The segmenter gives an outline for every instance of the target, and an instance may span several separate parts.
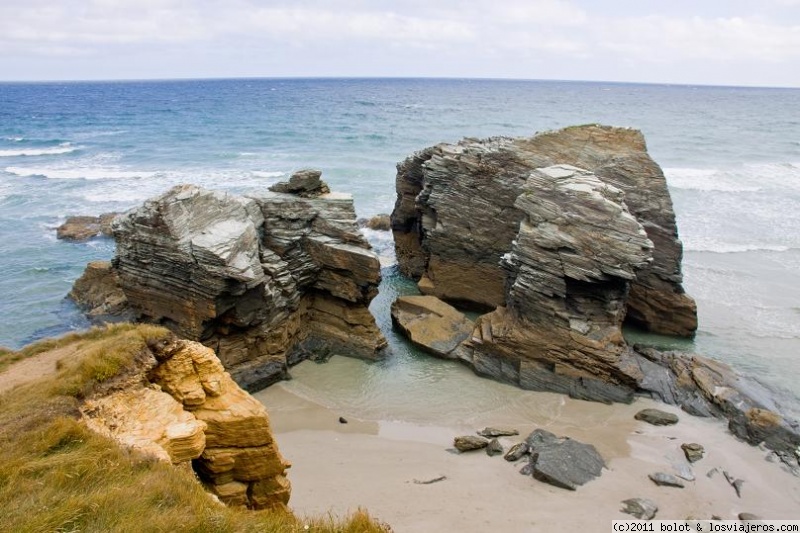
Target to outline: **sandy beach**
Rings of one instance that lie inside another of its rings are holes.
[[[254,395],[267,405],[281,451],[294,465],[288,473],[293,487],[290,505],[299,514],[326,513],[342,514],[361,506],[399,532],[452,531],[550,531],[560,527],[594,531],[607,530],[612,520],[633,518],[620,511],[622,500],[637,497],[648,498],[658,503],[657,519],[711,518],[734,519],[743,511],[771,519],[800,519],[800,479],[765,460],[767,452],[734,439],[721,421],[692,417],[675,408],[640,399],[629,405],[605,405],[542,394],[543,402],[554,402],[561,407],[543,426],[539,414],[524,420],[517,409],[496,409],[486,413],[475,413],[468,425],[444,419],[430,424],[357,419],[347,412],[332,409],[292,393],[292,382],[282,382]],[[595,445],[608,465],[602,476],[573,492],[551,486],[518,473],[525,460],[511,465],[500,456],[490,457],[481,451],[458,454],[451,447],[455,435],[469,434],[490,425],[516,427],[521,437],[501,438],[506,448],[538,427]],[[696,481],[687,481],[684,489],[656,486],[646,475],[656,472],[675,473],[675,465],[686,461],[679,446],[685,442],[698,442],[706,448],[706,456],[692,466]],[[678,414],[680,421],[676,426],[658,427],[634,420],[634,413],[646,407],[655,407]],[[722,474],[723,470],[745,481],[740,498]],[[443,476],[444,480],[430,484],[417,483]],[[716,467],[720,472],[709,477],[707,473]],[[349,421],[345,425],[338,421],[340,415]]]

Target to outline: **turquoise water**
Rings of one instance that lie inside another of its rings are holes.
[[[35,339],[87,325],[64,297],[87,261],[112,257],[114,244],[105,239],[77,245],[56,241],[54,230],[66,216],[128,209],[176,184],[188,182],[239,193],[263,189],[301,167],[319,167],[333,189],[353,193],[360,217],[391,211],[394,199],[395,164],[413,151],[438,142],[453,142],[464,136],[523,135],[574,124],[596,122],[642,129],[651,153],[666,171],[685,248],[685,285],[699,304],[700,328],[695,341],[658,340],[726,360],[778,388],[800,394],[800,385],[794,377],[800,367],[800,100],[800,90],[528,81],[383,79],[244,80],[82,83],[0,84],[0,315],[0,345],[16,347]],[[434,372],[435,364],[418,368],[416,355],[379,366],[387,372]],[[368,235],[383,256],[392,254],[387,236],[373,232]]]

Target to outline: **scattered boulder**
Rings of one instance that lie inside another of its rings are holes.
[[[510,462],[514,462],[519,460],[528,453],[528,446],[525,442],[521,442],[513,445],[505,455],[504,459]]]
[[[349,421],[345,418],[340,416],[338,420],[340,424],[347,424],[348,422]]]
[[[492,456],[500,455],[504,453],[504,448],[497,438],[492,438],[489,442],[486,448],[487,455]]]
[[[752,513],[747,512],[743,512],[738,514],[738,516],[739,520],[744,521],[754,521],[763,520],[763,518],[758,515],[756,515]]]
[[[327,184],[321,180],[322,171],[313,169],[303,169],[297,171],[292,174],[288,182],[280,182],[270,187],[269,190],[275,192],[292,194],[307,198],[314,198],[331,192]]]
[[[656,473],[650,474],[648,476],[656,485],[680,488],[684,488],[684,483],[677,477],[671,474],[660,472]]]
[[[640,411],[635,414],[634,419],[646,422],[650,424],[659,426],[672,425],[676,424],[679,420],[677,415],[660,410],[658,409],[648,408]]]
[[[681,445],[681,446],[686,458],[690,463],[694,463],[698,461],[703,458],[705,450],[703,446],[697,443],[685,443]]]
[[[444,358],[456,358],[461,348],[461,343],[471,335],[473,328],[473,323],[465,315],[436,297],[435,296],[401,296],[391,305],[391,316],[393,322],[409,339],[414,344],[434,355]]]
[[[99,236],[108,237],[112,236],[111,224],[118,214],[113,212],[99,215],[100,216],[71,216],[67,218],[65,222],[58,227],[56,231],[56,235],[58,239],[78,242],[88,240]]]
[[[454,438],[454,448],[460,452],[471,451],[486,448],[490,442],[487,439],[480,437],[469,435],[464,436],[459,436]]]
[[[478,435],[489,438],[505,436],[514,436],[519,435],[519,431],[515,429],[511,428],[503,428],[487,427],[477,432]]]
[[[745,481],[741,479],[735,478],[730,474],[726,471],[723,471],[723,474],[726,480],[734,489],[736,493],[737,497],[741,498],[741,490],[744,482]]]
[[[657,504],[651,500],[643,498],[631,498],[623,501],[624,507],[620,510],[623,512],[631,515],[639,519],[648,520],[652,520],[658,510]]]
[[[532,474],[534,478],[552,485],[574,491],[579,486],[601,475],[605,463],[593,445],[586,444],[564,437],[557,437],[553,434],[541,429],[536,429],[526,440],[526,444],[530,447]]]

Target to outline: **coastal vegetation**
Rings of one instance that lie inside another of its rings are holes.
[[[0,393],[0,522],[1,531],[141,531],[143,523],[153,531],[260,531],[376,532],[390,530],[360,510],[345,518],[328,516],[304,518],[282,510],[252,511],[227,507],[217,502],[204,490],[191,469],[175,467],[138,452],[122,448],[112,441],[89,430],[79,419],[81,401],[112,385],[151,344],[167,337],[170,333],[165,329],[150,325],[119,324],[35,343],[19,351],[6,351],[0,355],[1,368],[38,354],[60,352],[54,373]]]

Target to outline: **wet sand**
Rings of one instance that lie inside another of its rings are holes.
[[[734,439],[721,421],[692,417],[675,408],[640,399],[630,405],[608,406],[541,393],[542,402],[561,406],[543,425],[540,412],[525,419],[516,408],[500,408],[484,413],[474,413],[467,425],[460,420],[439,419],[421,423],[361,419],[335,406],[325,406],[292,392],[293,382],[282,382],[254,395],[267,405],[282,454],[294,464],[289,473],[293,488],[290,505],[298,514],[343,513],[362,507],[400,532],[455,531],[551,531],[560,526],[585,531],[608,530],[613,519],[632,519],[620,511],[622,500],[635,497],[650,498],[660,506],[656,519],[712,518],[735,519],[740,512],[750,512],[769,519],[800,519],[800,479],[765,460],[766,452]],[[601,477],[572,492],[551,486],[518,473],[525,460],[511,465],[500,456],[490,457],[481,451],[458,454],[451,449],[453,436],[473,433],[487,425],[516,427],[522,435],[500,439],[507,448],[538,427],[595,445],[608,464]],[[685,462],[680,446],[683,442],[698,442],[706,448],[706,456],[691,467],[697,480],[685,482],[686,488],[657,487],[646,475],[659,471],[675,473],[673,464]],[[676,426],[658,427],[634,420],[633,415],[644,407],[655,407],[678,414],[680,421]],[[745,481],[740,499],[721,473],[722,469]],[[443,476],[444,480],[430,484],[415,483]],[[709,478],[706,474],[715,467],[721,472]],[[347,424],[338,423],[340,415],[349,420]]]

